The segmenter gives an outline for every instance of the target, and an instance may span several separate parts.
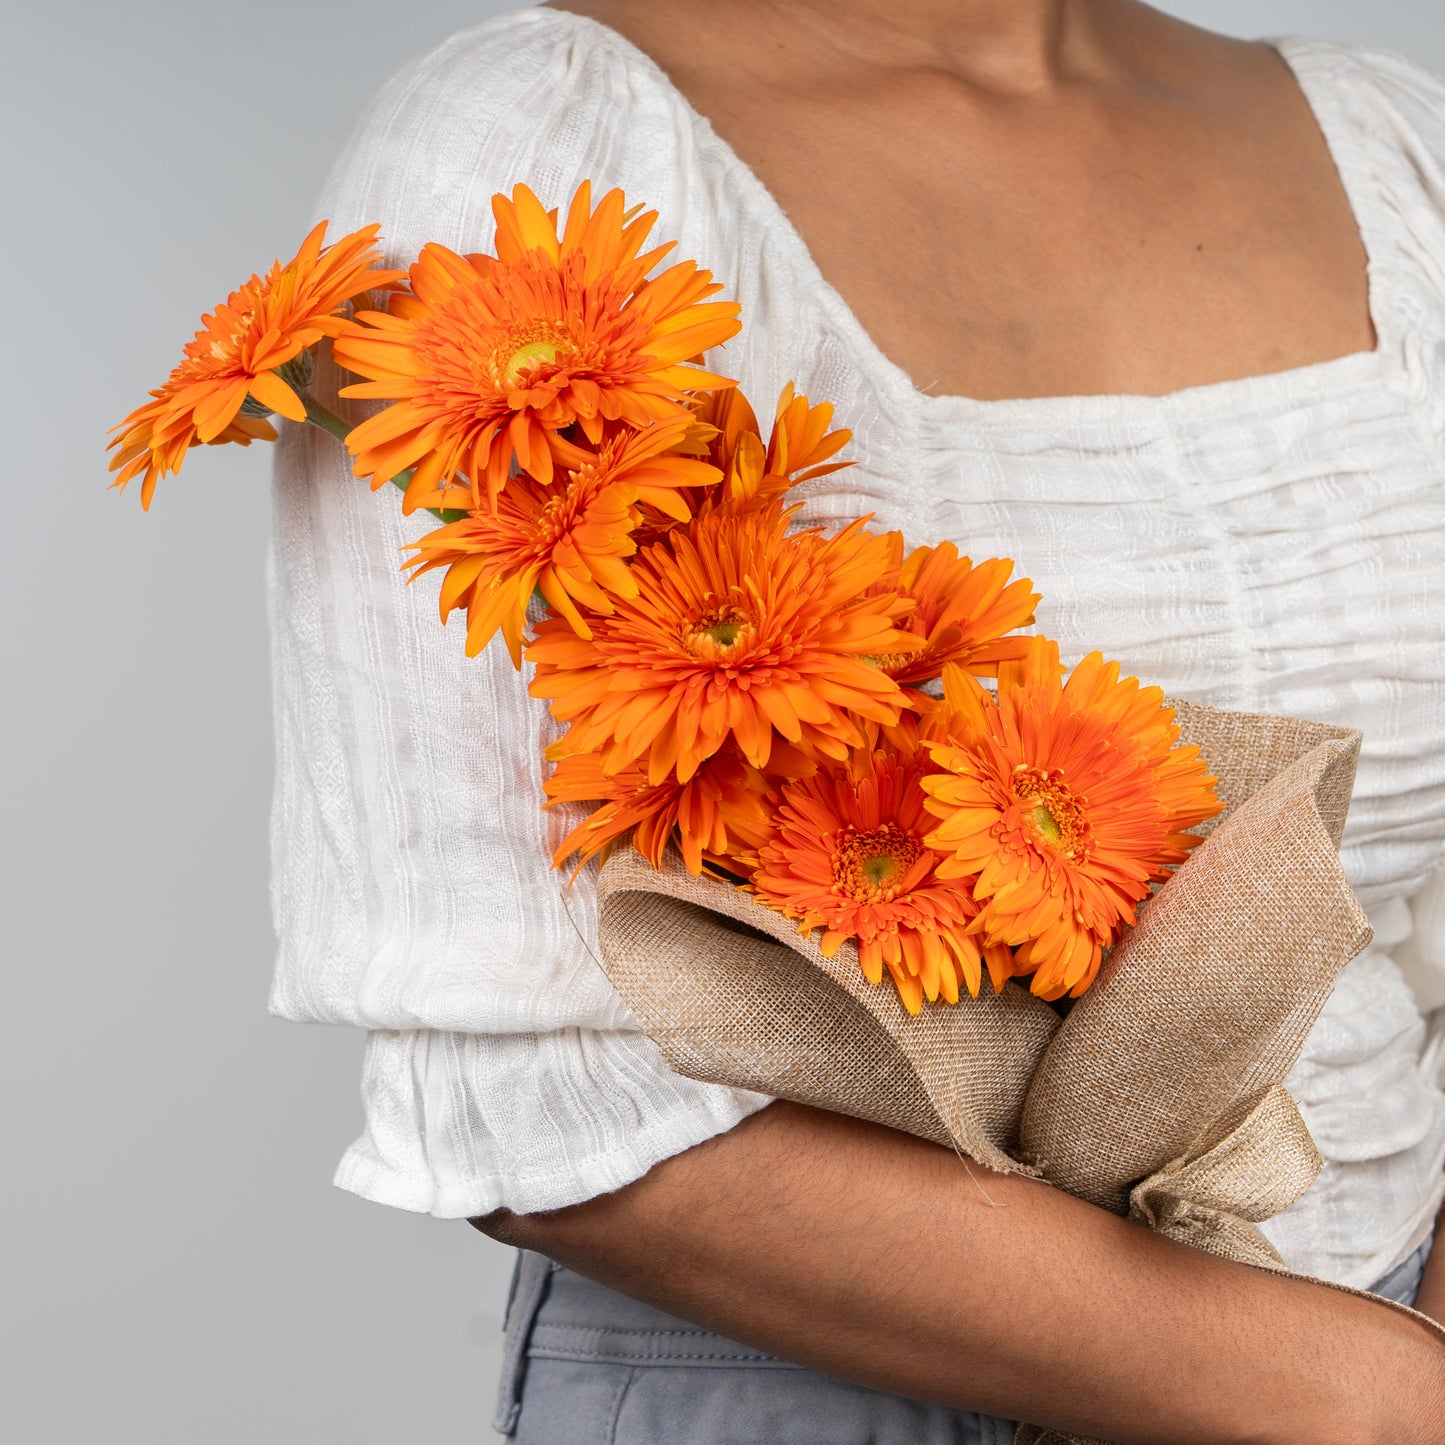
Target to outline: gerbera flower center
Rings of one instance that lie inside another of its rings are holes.
[[[849,830],[839,835],[834,849],[833,864],[834,879],[833,890],[861,903],[891,902],[924,849],[921,841],[911,832],[891,823],[875,829],[864,831]]]
[[[496,354],[496,370],[503,384],[509,387],[517,387],[524,377],[541,367],[555,367],[560,359],[576,350],[573,340],[564,327],[554,321],[542,320],[526,326],[514,328]]]
[[[744,620],[736,617],[715,622],[706,629],[707,634],[715,644],[721,647],[729,647],[733,645],[744,625]]]
[[[708,661],[727,660],[754,635],[755,630],[751,619],[737,609],[728,607],[709,614],[696,620],[686,632],[684,640],[689,651],[699,658]]]
[[[1083,801],[1070,790],[1058,772],[1019,765],[1014,771],[1012,782],[1014,795],[1025,806],[1022,810],[1024,823],[1037,839],[1064,853],[1070,859],[1079,860],[1087,854],[1091,840],[1086,807]]]

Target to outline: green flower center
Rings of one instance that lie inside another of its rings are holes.
[[[1087,800],[1071,791],[1060,772],[1021,765],[1014,770],[1012,785],[1013,796],[1024,806],[1020,811],[1023,823],[1039,845],[1061,852],[1073,861],[1082,861],[1088,857],[1092,847]]]
[[[734,645],[744,626],[743,620],[739,618],[721,619],[702,629],[702,633],[720,648],[729,648]]]
[[[1050,842],[1056,844],[1061,840],[1062,834],[1059,824],[1047,807],[1041,804],[1034,809],[1032,820],[1034,826],[1040,834]]]
[[[746,613],[729,604],[724,604],[695,620],[684,631],[683,642],[691,654],[703,661],[728,665],[743,654],[757,632]]]
[[[869,885],[874,888],[881,888],[898,874],[899,868],[898,860],[889,854],[879,854],[863,859],[860,864],[860,872]]]
[[[879,828],[863,831],[846,830],[837,836],[834,846],[833,864],[834,876],[833,891],[860,903],[888,902],[895,898],[909,871],[924,851],[921,841],[914,834],[894,823],[885,823]]]

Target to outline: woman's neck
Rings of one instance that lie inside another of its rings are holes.
[[[741,25],[753,20],[773,34],[781,27],[810,33],[815,42],[846,58],[902,68],[942,70],[983,90],[1029,92],[1118,65],[1129,49],[1128,38],[1156,12],[1134,0],[909,0],[904,5],[895,0],[731,0]]]
[[[1135,0],[682,0],[557,0],[632,37],[763,182],[800,235],[813,265],[844,300],[876,347],[921,388],[984,399],[1168,391],[1310,364],[1373,345],[1362,238],[1310,106],[1275,51],[1203,32]]]

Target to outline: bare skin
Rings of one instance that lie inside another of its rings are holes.
[[[620,1191],[551,1214],[489,1216],[472,1223],[504,1242],[544,1253],[605,1284],[735,1339],[837,1377],[927,1401],[1030,1421],[1132,1445],[1370,1445],[1437,1445],[1445,1436],[1445,1347],[1423,1324],[1373,1301],[1232,1264],[1168,1241],[1037,1181],[992,1173],[932,1144],[869,1123],[777,1102],[724,1135],[668,1160]]]
[[[1294,79],[1273,49],[1219,37],[1125,0],[915,0],[735,1],[657,5],[654,0],[566,0],[559,7],[599,19],[644,49],[776,196],[833,284],[886,355],[927,391],[990,398],[1119,392],[1150,394],[1312,363],[1373,347],[1362,241],[1322,135]]]
[[[985,398],[1164,391],[1316,363],[1373,347],[1363,245],[1324,140],[1290,73],[1271,50],[1214,36],[1124,0],[713,0],[657,6],[654,0],[566,0],[645,49],[779,199],[827,276],[886,355],[926,390]],[[1137,1444],[1445,1442],[1445,1346],[1424,1327],[1385,1307],[1319,1286],[1279,1279],[1172,1244],[1038,1182],[1000,1177],[907,1135],[779,1103],[723,1136],[664,1162],[630,1187],[553,1214],[472,1220],[493,1237],[544,1253],[612,1287],[772,1353],[882,1390]],[[1420,1303],[1445,1319],[1445,1250],[1428,1272]]]

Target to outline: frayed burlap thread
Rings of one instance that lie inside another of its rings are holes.
[[[615,987],[677,1072],[872,1120],[947,1145],[999,1172],[1030,1174],[1171,1237],[1226,1258],[1283,1273],[1280,1259],[1257,1227],[1303,1193],[1321,1168],[1318,1153],[1283,1084],[1341,969],[1370,939],[1369,925],[1339,867],[1338,854],[1361,739],[1357,732],[1288,719],[1174,703],[1183,741],[1197,743],[1218,780],[1225,812],[1203,829],[1208,838],[1141,911],[1140,920],[1107,959],[1098,982],[1063,1018],[1016,983],[909,1017],[891,985],[868,986],[850,944],[829,960],[795,925],[723,880],[691,877],[674,857],[658,872],[630,852],[615,852],[600,872],[599,934],[603,963]],[[1023,1426],[1016,1445],[1098,1445],[1080,1438]]]

